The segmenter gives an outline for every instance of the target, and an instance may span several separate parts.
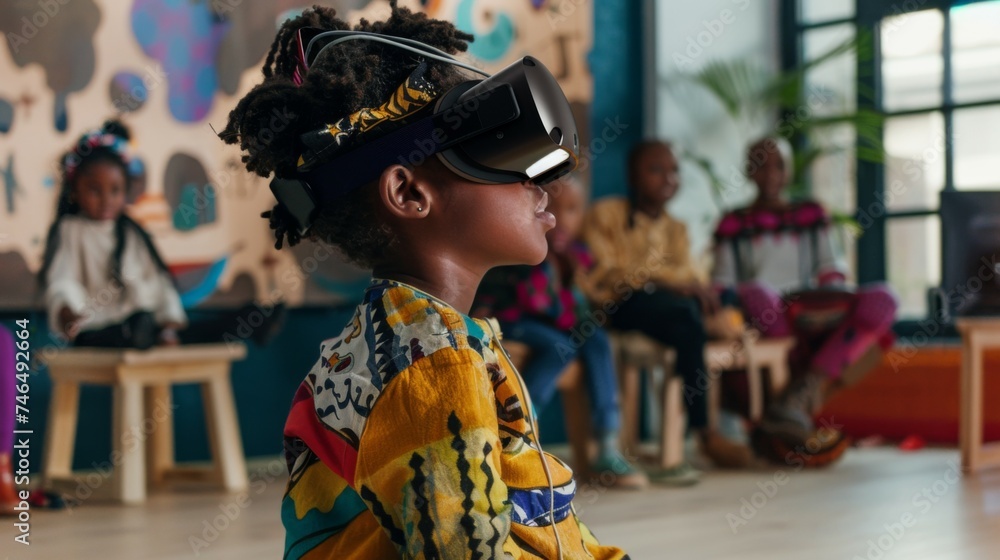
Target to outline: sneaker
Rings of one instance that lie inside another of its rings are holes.
[[[605,487],[618,489],[639,490],[646,488],[649,482],[645,474],[630,463],[618,451],[611,455],[601,457],[589,467],[588,472],[591,482]]]
[[[653,483],[669,486],[682,487],[693,486],[701,481],[702,472],[694,468],[689,464],[685,462],[675,467],[664,469],[653,470],[648,473],[649,480]]]
[[[700,440],[701,450],[713,463],[716,467],[728,469],[741,469],[749,467],[753,460],[753,454],[748,446],[728,439],[713,430],[707,430],[701,434]]]

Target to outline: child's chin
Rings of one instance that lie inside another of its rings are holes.
[[[533,265],[531,266],[537,265],[544,261],[548,254],[548,243],[543,243],[540,250],[536,250],[532,251],[530,259],[526,259],[526,264]]]

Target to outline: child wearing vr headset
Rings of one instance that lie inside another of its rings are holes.
[[[549,72],[528,56],[486,80],[472,79],[450,55],[463,51],[472,37],[447,24],[390,4],[393,12],[385,22],[362,21],[352,29],[330,9],[315,7],[284,23],[264,63],[264,80],[238,103],[220,137],[242,148],[247,169],[271,180],[278,204],[267,214],[278,246],[307,239],[337,246],[350,260],[373,269],[373,280],[351,320],[336,335],[322,343],[316,363],[296,393],[284,432],[290,479],[280,513],[287,532],[285,558],[625,558],[620,550],[600,545],[573,511],[574,474],[559,460],[541,451],[528,392],[500,345],[496,323],[467,316],[481,278],[494,266],[539,263],[547,253],[545,233],[555,225],[544,193],[538,185],[574,168],[579,144],[568,103]],[[268,129],[271,112],[288,108],[296,117],[283,130]],[[268,130],[273,141],[259,141]]]

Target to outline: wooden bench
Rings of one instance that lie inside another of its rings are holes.
[[[148,483],[155,485],[178,479],[215,481],[228,491],[243,491],[249,485],[230,379],[231,363],[246,357],[246,346],[234,344],[208,344],[155,348],[150,350],[75,348],[62,351],[51,357],[47,363],[53,384],[42,473],[47,487],[73,495],[81,484],[91,485],[94,497],[141,504],[146,497]],[[109,385],[113,390],[112,454],[109,459],[113,469],[110,478],[92,486],[88,477],[73,477],[72,466],[81,384]],[[213,466],[209,469],[178,468],[174,462],[173,410],[171,400],[171,385],[197,382],[201,386]]]

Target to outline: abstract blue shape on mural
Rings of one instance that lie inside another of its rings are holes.
[[[476,40],[469,45],[468,53],[484,61],[497,61],[503,58],[513,44],[515,37],[515,26],[510,16],[503,12],[492,14],[495,20],[494,25],[487,33],[476,33],[473,21],[474,6],[477,0],[462,0],[457,8],[455,24],[460,30],[473,34]]]
[[[192,308],[197,306],[211,296],[216,290],[220,279],[228,261],[228,258],[224,257],[213,263],[205,269],[195,272],[204,276],[192,286],[186,289],[183,288],[184,281],[183,277],[178,278],[178,283],[182,285],[180,296],[182,304],[184,308]]]
[[[20,190],[14,172],[14,155],[9,153],[6,168],[0,170],[0,174],[2,174],[4,184],[6,204],[7,214],[13,214],[15,210],[15,204],[14,195]]]
[[[149,94],[148,89],[139,75],[132,72],[122,71],[116,73],[112,78],[109,84],[109,95],[111,103],[119,113],[126,113],[136,111],[144,106]]]
[[[168,82],[168,105],[172,115],[181,122],[198,122],[209,112],[217,86],[215,63],[218,50],[229,25],[212,12],[209,2],[186,0],[136,0],[131,12],[132,31],[145,53],[161,63]]]
[[[184,184],[180,191],[179,204],[173,214],[173,226],[180,231],[189,231],[199,226],[215,222],[217,218],[214,191],[206,188],[204,193],[199,185],[192,183]]]
[[[198,227],[213,223],[217,220],[217,208],[218,203],[216,189],[212,186],[201,162],[193,156],[182,153],[175,153],[170,157],[163,175],[163,190],[164,196],[171,209],[173,226],[180,231],[190,231]]]
[[[0,98],[0,132],[5,134],[9,132],[12,126],[14,117],[14,106],[9,102],[6,99]]]
[[[67,93],[63,92],[57,92],[54,101],[54,128],[60,132],[66,132],[68,125]]]
[[[144,162],[142,158],[138,156],[134,156],[129,160],[128,167],[128,172],[131,177],[135,177],[144,174],[146,170]]]

